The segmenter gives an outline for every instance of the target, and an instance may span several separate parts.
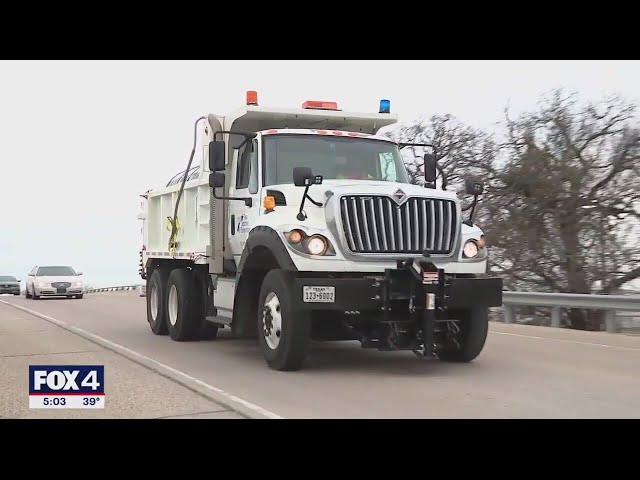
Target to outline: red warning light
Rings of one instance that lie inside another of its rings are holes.
[[[308,100],[310,101],[305,101],[302,105],[302,109],[309,109],[330,110],[338,110],[338,106],[337,102],[319,101],[314,101]]]
[[[258,96],[256,91],[247,91],[246,94],[246,104],[249,105],[258,105]]]

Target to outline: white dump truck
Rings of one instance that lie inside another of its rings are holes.
[[[195,121],[194,146],[186,169],[161,188],[145,191],[139,219],[143,220],[140,274],[146,281],[147,320],[153,333],[181,341],[212,339],[226,326],[235,337],[257,337],[268,367],[278,370],[302,369],[311,341],[359,340],[364,348],[413,351],[419,357],[461,362],[473,361],[483,350],[488,330],[488,308],[502,305],[502,280],[485,277],[488,253],[482,230],[465,214],[456,193],[436,186],[438,175],[437,153],[424,144],[425,186],[410,184],[401,151],[405,146],[377,133],[398,120],[384,99],[375,113],[342,112],[335,102],[307,101],[299,108],[273,108],[258,106],[257,92],[247,92],[246,105],[227,116],[207,115]],[[482,183],[470,178],[464,186],[475,202],[483,189]]]

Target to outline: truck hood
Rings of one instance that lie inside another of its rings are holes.
[[[309,188],[308,194],[315,201],[325,204],[330,197],[348,194],[393,195],[399,190],[409,197],[414,196],[455,200],[457,199],[455,192],[432,189],[427,189],[418,185],[381,181],[357,180],[329,180],[320,185],[314,185]],[[292,184],[270,185],[264,190],[277,190],[284,194],[288,207],[297,209],[301,202],[305,187],[297,187]],[[324,207],[317,207],[307,200],[305,204],[305,212]]]

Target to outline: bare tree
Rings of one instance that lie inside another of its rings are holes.
[[[558,89],[549,98],[543,99],[537,111],[526,113],[515,119],[507,118],[508,141],[504,144],[507,154],[505,165],[498,178],[492,228],[496,237],[500,256],[492,267],[523,285],[546,290],[576,293],[611,293],[626,283],[640,276],[640,256],[637,249],[624,234],[640,220],[640,132],[634,122],[635,107],[614,96],[596,103],[579,104],[574,94],[567,95]],[[583,312],[572,310],[569,317],[572,328],[600,329],[602,316],[587,317]]]
[[[469,174],[478,175],[487,182],[487,191],[480,202],[476,218],[486,232],[492,250],[490,270],[504,277],[507,287],[574,293],[611,293],[630,281],[640,277],[640,252],[629,239],[629,232],[638,226],[640,209],[640,132],[634,116],[636,107],[614,96],[598,102],[580,105],[575,96],[556,89],[550,97],[543,98],[536,111],[524,113],[514,120],[506,114],[506,141],[499,145],[486,133],[462,125],[450,116],[434,116],[429,122],[421,121],[394,131],[394,138],[406,141],[430,141],[436,145],[446,175],[453,182]],[[569,313],[569,326],[574,328],[600,329],[601,317],[574,310]],[[416,179],[424,173],[409,161],[408,169]]]
[[[432,144],[438,163],[442,170],[439,181],[445,181],[445,188],[461,190],[464,175],[479,175],[486,177],[493,172],[492,158],[495,156],[496,144],[491,136],[481,130],[470,127],[463,124],[451,115],[435,115],[427,119],[420,119],[408,125],[402,125],[398,128],[388,133],[389,137],[400,142]],[[424,167],[421,156],[416,147],[406,147],[403,151],[408,173],[412,183],[424,185]]]

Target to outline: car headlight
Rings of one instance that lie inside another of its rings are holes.
[[[44,288],[48,286],[49,285],[45,282],[38,281],[40,282],[36,282],[36,287],[39,288]]]
[[[299,229],[295,229],[284,233],[284,235],[291,247],[302,253],[317,256],[335,256],[335,251],[330,241],[322,235],[318,234],[307,235],[305,232]]]
[[[73,282],[72,286],[75,288],[79,288],[82,287],[82,282],[80,281],[75,281],[77,282]]]

